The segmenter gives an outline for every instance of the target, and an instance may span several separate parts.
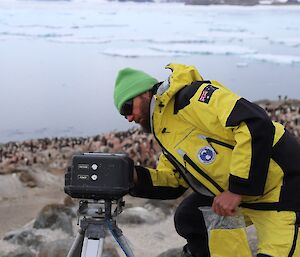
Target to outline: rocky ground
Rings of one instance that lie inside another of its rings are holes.
[[[109,152],[127,152],[136,164],[155,166],[160,152],[151,135],[146,135],[135,129],[122,132],[116,132],[84,138],[68,138],[38,139],[21,142],[11,142],[0,146],[0,237],[4,240],[0,240],[0,257],[65,256],[67,251],[74,239],[77,229],[75,214],[78,203],[72,206],[63,191],[64,181],[64,174],[73,153],[94,151]],[[156,202],[126,196],[127,208],[119,217],[120,227],[128,238],[136,256],[151,257],[156,256],[170,249],[176,248],[163,256],[179,256],[180,249],[184,244],[184,240],[176,234],[173,224],[173,211],[180,200]],[[267,110],[269,116],[285,125],[296,137],[300,138],[300,101],[296,100],[280,99],[276,101],[263,100],[257,103]],[[105,244],[107,256],[124,256],[114,241],[107,237]],[[255,248],[255,234],[252,227],[248,232],[252,247]]]

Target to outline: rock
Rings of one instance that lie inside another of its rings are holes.
[[[36,254],[29,250],[28,248],[24,247],[20,247],[15,250],[9,252],[9,253],[2,255],[1,254],[0,252],[0,257],[36,257]]]
[[[173,248],[171,249],[170,249],[158,255],[157,257],[181,257],[182,252],[182,248]]]
[[[58,240],[47,243],[42,247],[38,254],[38,257],[66,257],[75,239],[64,239],[62,240]],[[105,241],[104,244],[104,248],[102,256],[105,257],[119,257],[119,255],[117,251],[114,246],[110,243]]]
[[[19,180],[26,186],[32,188],[37,186],[37,182],[35,178],[31,172],[27,171],[21,171],[19,175]]]
[[[169,215],[173,214],[174,210],[179,203],[184,199],[185,195],[174,200],[156,200],[152,199],[137,203],[135,202],[134,206],[139,205],[143,205],[143,207],[130,207],[133,205],[126,203],[126,207],[120,216],[118,216],[118,222],[125,224],[153,224],[160,221],[166,219]],[[128,198],[126,199],[130,201],[132,199]]]
[[[76,200],[75,200],[69,196],[67,195],[64,199],[64,205],[67,207],[72,207],[76,206],[77,202],[76,204]]]
[[[110,243],[106,244],[106,243],[105,241],[104,246],[103,255],[101,256],[106,257],[119,257],[119,255],[117,251],[115,246],[114,245]]]
[[[26,191],[24,186],[20,181],[16,173],[11,175],[1,175],[0,184],[0,194],[1,198],[7,199],[11,199],[13,195],[13,197],[20,196],[24,194],[25,194]]]
[[[147,210],[152,211],[158,211],[167,216],[173,213],[176,203],[176,201],[174,200],[157,200],[151,199],[147,201],[144,206]]]
[[[166,236],[163,232],[157,231],[153,233],[153,238],[155,238],[157,240],[163,240],[167,237]]]
[[[145,208],[141,207],[132,207],[134,208],[129,208],[124,211],[118,218],[118,222],[121,224],[153,224],[159,221],[160,219],[158,216],[149,211]]]
[[[174,210],[174,206],[175,206],[177,202],[173,200],[155,200],[151,199],[146,201],[142,203],[143,207],[129,207],[128,209],[128,206],[133,206],[130,204],[126,204],[127,208],[123,211],[121,215],[118,216],[118,222],[125,224],[153,224],[160,221],[165,219],[168,215],[172,214]]]
[[[40,212],[37,217],[33,225],[33,227],[38,229],[49,228],[53,230],[56,229],[61,229],[67,233],[68,234],[73,235],[72,218],[76,217],[76,215],[72,209],[65,206],[61,204],[49,204],[44,207]]]
[[[42,241],[42,236],[36,235],[30,230],[28,229],[24,229],[26,230],[18,230],[12,231],[6,234],[3,239],[4,240],[14,244],[17,244],[23,246],[31,247],[35,249],[37,249],[40,245]]]
[[[68,253],[73,243],[73,240],[71,239],[61,239],[63,240],[58,240],[47,243],[42,246],[38,254],[38,257],[63,257],[67,256]]]

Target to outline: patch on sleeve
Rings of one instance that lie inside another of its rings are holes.
[[[211,97],[215,90],[219,89],[218,88],[213,86],[214,85],[207,85],[203,90],[198,100],[198,101],[208,104],[211,98]]]

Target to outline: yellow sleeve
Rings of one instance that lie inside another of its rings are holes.
[[[156,168],[157,169],[149,169],[150,174],[153,185],[154,186],[158,186],[177,187],[182,186],[188,189],[188,185],[185,181],[175,169],[172,164],[171,164],[164,155],[165,154],[161,154],[159,160],[158,164]]]
[[[162,153],[161,155],[156,169],[142,167],[140,166],[135,166],[137,174],[137,181],[134,187],[130,193],[132,196],[148,198],[155,199],[174,199],[179,197],[185,192],[188,187],[187,183],[183,179],[180,175]]]

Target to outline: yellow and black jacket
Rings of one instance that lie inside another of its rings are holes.
[[[152,131],[162,149],[162,154],[156,169],[137,167],[138,182],[132,193],[133,195],[159,199],[175,198],[182,194],[188,187],[192,187],[194,191],[199,192],[202,186],[214,196],[226,190],[242,195],[242,206],[253,209],[270,210],[300,210],[300,147],[295,138],[288,133],[281,124],[271,121],[263,109],[256,105],[235,94],[217,81],[204,81],[194,66],[171,64],[165,67],[171,69],[172,73],[168,79],[159,85],[154,97],[155,104],[151,114],[152,120]]]

